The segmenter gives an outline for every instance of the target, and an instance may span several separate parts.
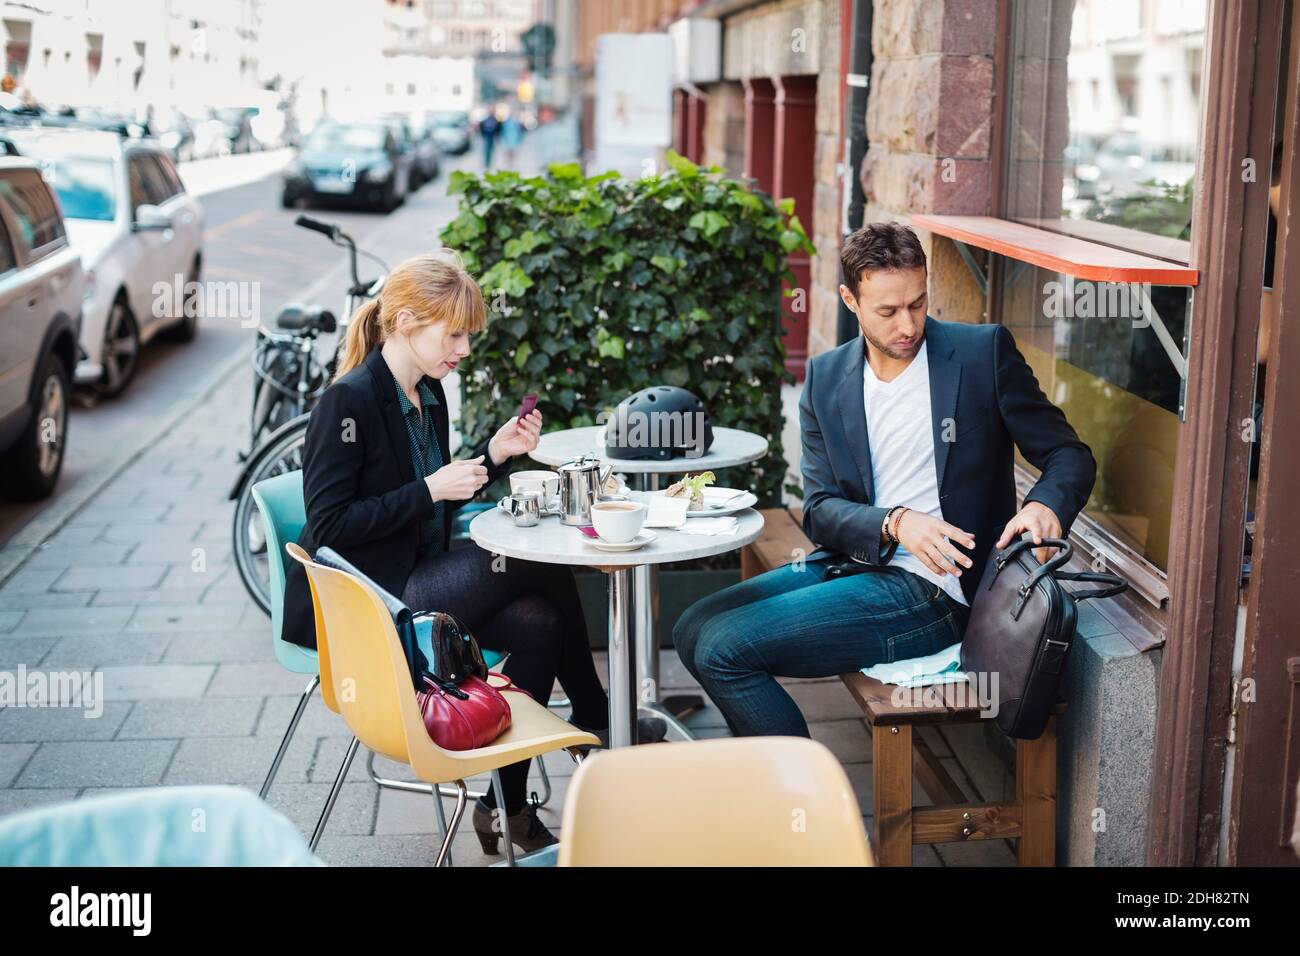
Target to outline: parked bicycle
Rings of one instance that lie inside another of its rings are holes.
[[[341,321],[322,306],[287,305],[276,317],[276,330],[259,327],[253,359],[254,391],[250,424],[250,450],[239,457],[245,465],[228,498],[236,502],[231,540],[236,567],[247,590],[264,612],[270,613],[270,575],[263,524],[250,488],[264,479],[302,468],[302,456],[309,414],[319,397],[332,380],[337,369],[338,349],[350,320],[359,306],[379,293],[388,269],[381,259],[358,248],[353,240],[340,227],[299,215],[296,225],[321,233],[348,252],[350,284],[345,295]],[[357,262],[361,256],[371,259],[384,270],[379,279],[361,280]],[[320,337],[339,333],[331,344],[328,358],[323,361],[318,357]]]

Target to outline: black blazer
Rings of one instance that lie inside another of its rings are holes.
[[[1013,469],[1014,447],[1042,473],[1025,500],[1039,502],[1052,509],[1066,533],[1089,498],[1097,468],[1089,448],[1079,438],[1060,409],[1047,400],[1009,331],[1002,326],[941,322],[928,317],[925,324],[936,467],[942,518],[974,535],[973,567],[960,576],[963,593],[971,601],[991,549],[1017,508]],[[804,493],[803,528],[818,548],[808,559],[851,558],[873,565],[887,564],[896,546],[881,547],[881,526],[892,501],[876,503],[863,392],[865,342],[861,336],[808,362],[800,406]]]
[[[434,505],[423,477],[415,475],[395,384],[378,347],[358,366],[324,391],[309,420],[304,451],[304,488],[307,522],[299,544],[311,555],[321,546],[332,547],[382,587],[399,598],[416,560],[420,523],[433,515]],[[307,647],[316,647],[313,605],[303,566],[289,559],[287,563],[283,639]],[[425,378],[440,402],[434,410],[436,436],[446,462],[449,430],[445,394],[439,381]],[[444,540],[450,542],[451,520],[460,503],[444,502]],[[487,456],[489,481],[496,479],[507,466],[495,467]],[[465,458],[488,454],[486,441],[479,448]]]

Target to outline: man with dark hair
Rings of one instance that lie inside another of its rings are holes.
[[[818,547],[812,555],[707,597],[689,608],[673,630],[679,656],[722,712],[735,735],[809,735],[806,721],[776,677],[819,678],[935,653],[960,641],[989,552],[1028,532],[1035,542],[1064,535],[1090,495],[1097,466],[1061,411],[1048,401],[1005,327],[941,322],[927,316],[926,254],[912,229],[896,223],[875,223],[858,230],[843,244],[841,298],[857,316],[863,336],[810,360],[800,403],[804,530]],[[1042,473],[1018,511],[1013,471],[1014,449]]]

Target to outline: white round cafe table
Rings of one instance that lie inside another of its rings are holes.
[[[633,667],[632,644],[636,627],[637,568],[710,556],[742,548],[760,537],[765,519],[752,508],[737,513],[738,527],[732,535],[694,535],[663,528],[652,529],[657,539],[635,551],[608,552],[598,549],[576,527],[562,524],[559,516],[545,516],[534,527],[520,528],[503,509],[495,508],[480,513],[469,525],[469,536],[478,546],[494,554],[522,560],[598,568],[607,572],[609,593],[609,643],[608,656],[611,747],[635,744],[638,706],[637,676]]]
[[[706,454],[695,458],[681,457],[662,461],[611,458],[606,455],[604,445],[597,438],[603,431],[603,426],[589,426],[546,433],[541,436],[538,446],[529,456],[534,460],[549,467],[555,467],[586,454],[594,455],[614,466],[615,471],[629,475],[665,475],[719,469],[748,463],[762,458],[768,451],[768,441],[764,436],[738,429],[719,427],[713,429],[714,441]]]
[[[718,427],[713,429],[713,442],[705,454],[695,458],[683,457],[665,460],[616,459],[607,456],[602,439],[604,426],[588,426],[544,433],[530,457],[543,465],[555,467],[586,454],[597,455],[605,465],[612,465],[615,472],[629,476],[633,487],[643,490],[658,489],[661,475],[693,473],[747,464],[766,456],[769,441],[762,435],[734,428]],[[655,637],[655,609],[658,605],[658,578],[656,568],[646,565],[633,572],[637,580],[634,637],[642,705],[647,712],[659,716],[667,722],[670,735],[687,740],[692,736],[678,718],[680,712],[692,710],[703,702],[697,697],[686,697],[674,702],[680,705],[680,710],[665,708],[659,702],[659,651]]]

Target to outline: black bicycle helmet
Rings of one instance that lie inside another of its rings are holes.
[[[707,453],[714,441],[710,415],[702,400],[686,389],[672,386],[653,386],[637,392],[620,402],[613,415],[606,423],[605,448],[607,458],[628,460],[635,459],[668,460],[681,457],[697,458]]]

